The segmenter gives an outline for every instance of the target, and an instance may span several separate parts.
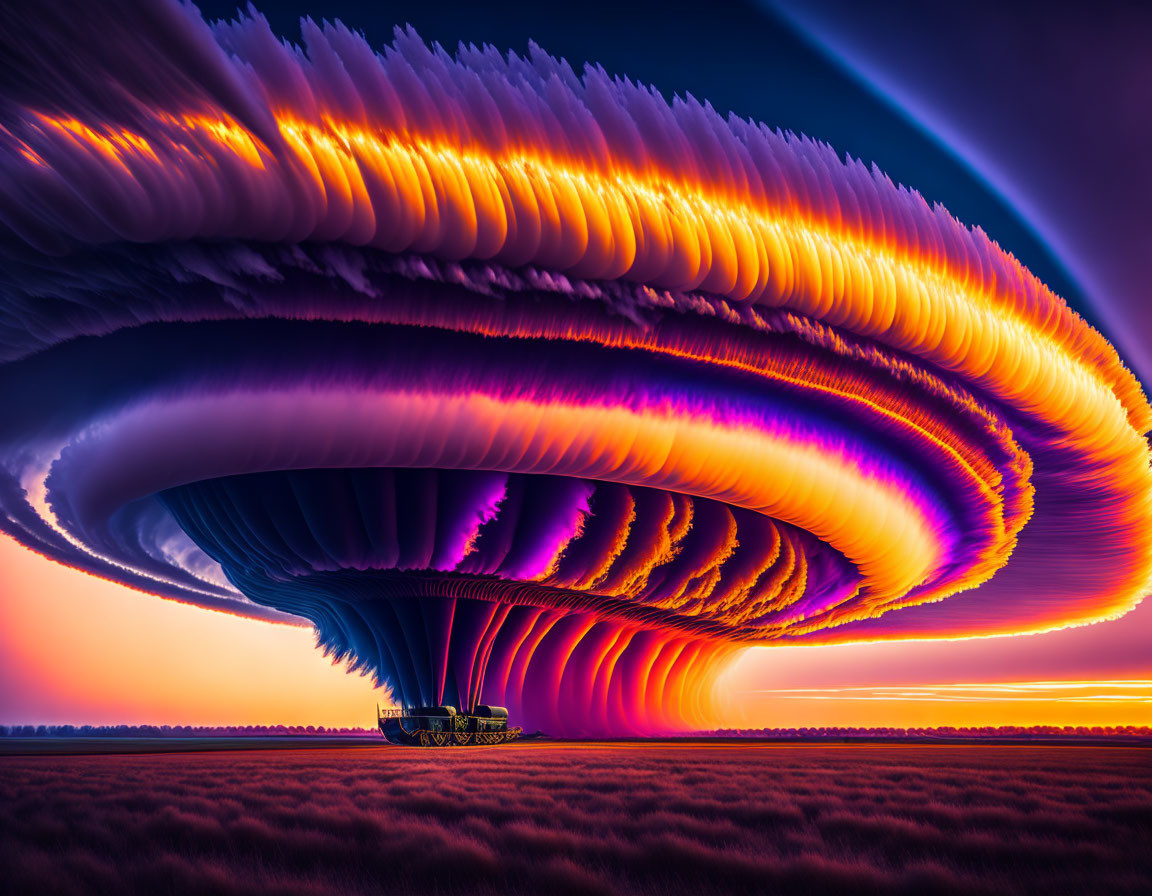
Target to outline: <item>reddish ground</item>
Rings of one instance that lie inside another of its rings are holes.
[[[1152,878],[1152,751],[1120,747],[533,743],[513,746],[435,751],[403,748],[282,750],[149,755],[0,757],[0,866],[6,893],[454,893],[806,893],[1148,893]]]

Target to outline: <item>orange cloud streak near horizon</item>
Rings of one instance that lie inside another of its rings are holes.
[[[163,600],[60,566],[4,537],[0,543],[0,724],[123,724],[372,726],[375,701],[387,698],[367,680],[333,665],[316,650],[310,629],[261,622]],[[869,684],[840,670],[845,657],[901,648],[901,644],[772,649],[754,651],[718,682],[721,727],[1072,725],[1152,725],[1152,677],[1077,681],[1014,681],[950,684]],[[804,668],[819,663],[821,655],[844,681],[832,686],[824,675],[812,688],[796,684],[796,675],[818,677]],[[786,658],[794,673],[784,682],[776,670]],[[926,666],[925,680],[939,681]]]
[[[783,726],[788,727],[890,727],[1071,725],[1076,726],[1140,725],[1152,724],[1152,678],[1118,681],[1006,682],[958,685],[929,684],[914,686],[774,689],[734,692],[730,697],[738,707],[727,727]]]

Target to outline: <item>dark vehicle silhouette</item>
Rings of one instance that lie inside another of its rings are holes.
[[[518,739],[522,734],[522,728],[508,728],[508,710],[502,707],[478,705],[467,713],[459,712],[452,705],[439,706],[424,706],[401,709],[378,710],[378,725],[385,739],[392,744],[414,746],[472,746],[502,744]]]

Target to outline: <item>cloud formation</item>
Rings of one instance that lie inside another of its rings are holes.
[[[97,14],[84,6],[18,11],[0,65],[20,75],[0,103],[0,385],[6,398],[0,430],[0,525],[26,544],[65,563],[171,598],[267,619],[309,619],[327,651],[378,677],[404,705],[507,703],[526,725],[577,734],[674,730],[709,720],[711,674],[743,644],[990,635],[1042,631],[1115,617],[1133,609],[1152,583],[1150,406],[1113,348],[1005,251],[912,192],[825,146],[588,68],[581,74],[536,48],[525,58],[468,46],[451,55],[404,30],[379,54],[343,25],[303,23],[301,47],[277,39],[257,12],[210,26],[192,8],[157,0]]]

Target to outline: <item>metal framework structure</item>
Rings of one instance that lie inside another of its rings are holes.
[[[518,739],[524,734],[521,727],[507,727],[507,711],[500,707],[477,706],[469,713],[460,713],[450,706],[408,709],[377,709],[378,725],[385,739],[391,744],[429,747],[498,745]]]

